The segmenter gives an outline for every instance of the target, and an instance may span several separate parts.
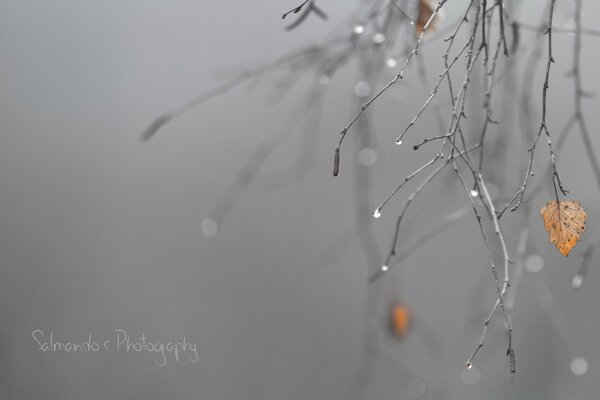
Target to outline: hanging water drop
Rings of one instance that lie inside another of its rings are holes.
[[[209,238],[215,236],[219,228],[218,225],[217,221],[212,218],[206,218],[202,220],[201,225],[201,231],[204,236]]]
[[[481,373],[479,369],[476,367],[469,364],[466,369],[464,369],[461,373],[461,378],[463,382],[469,385],[471,385],[475,384],[480,381],[481,377]]]
[[[390,58],[386,60],[386,64],[388,68],[395,68],[397,65],[397,60],[394,59],[394,58]]]
[[[330,82],[330,78],[328,75],[324,74],[318,78],[319,85],[325,86],[329,84]]]
[[[358,24],[354,26],[353,31],[356,34],[362,34],[364,31],[365,30],[363,25]]]
[[[577,290],[581,289],[584,280],[584,276],[580,274],[576,274],[573,278],[571,284],[571,286],[573,290]]]
[[[376,218],[376,219],[381,217],[381,208],[377,208],[373,213],[373,217]]]
[[[470,191],[470,195],[475,198],[476,197],[480,194],[479,193],[477,190],[473,189]]]
[[[381,33],[377,33],[373,35],[371,39],[374,44],[379,45],[385,42],[385,35]]]
[[[402,141],[399,137],[396,141],[397,146],[398,145],[401,145],[402,143]]]
[[[384,272],[388,271],[389,267],[387,265],[383,265],[381,268],[381,271]]]

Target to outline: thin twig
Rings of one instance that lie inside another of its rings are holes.
[[[428,30],[430,25],[435,18],[439,11],[448,0],[441,0],[432,13],[429,19],[423,28],[423,30],[419,36],[413,49],[409,54],[400,70],[391,81],[390,81],[370,99],[360,107],[360,109],[350,121],[340,132],[341,137],[335,151],[338,152],[348,131],[367,108],[385,92],[399,80],[400,80],[404,77],[404,73],[412,58],[418,53],[423,36]]]
[[[532,174],[533,161],[537,145],[542,133],[546,133],[549,150],[549,154],[553,172],[552,181],[557,183],[559,188],[563,195],[567,195],[568,191],[563,186],[557,171],[554,150],[553,152],[552,143],[546,120],[547,110],[547,94],[549,86],[550,74],[551,66],[554,61],[552,50],[552,31],[554,11],[556,0],[550,0],[550,6],[548,20],[546,31],[548,37],[548,41],[546,69],[542,93],[542,113],[540,126],[537,135],[534,140],[533,144],[529,149],[530,156],[529,163],[521,188],[498,214],[499,218],[515,201],[517,201],[511,209],[511,211],[516,211],[523,202],[523,197],[526,190],[529,178]]]
[[[402,208],[397,217],[392,241],[390,249],[384,263],[381,268],[374,273],[368,281],[373,282],[376,280],[389,270],[391,266],[390,263],[396,255],[397,244],[399,236],[401,222],[408,208],[412,202],[429,184],[442,170],[453,162],[454,158],[448,158],[443,164],[439,166],[426,178],[420,184],[404,203]],[[456,155],[458,158],[462,153],[466,153],[474,150],[478,148],[478,144]]]

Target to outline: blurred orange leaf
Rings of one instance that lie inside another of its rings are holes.
[[[419,11],[418,17],[415,24],[416,32],[417,36],[420,36],[425,29],[427,23],[434,13],[436,8],[433,0],[420,0]],[[427,28],[428,32],[432,32],[436,30],[441,18],[439,13],[437,13]]]
[[[411,323],[411,313],[408,307],[399,301],[392,302],[390,309],[390,322],[391,332],[395,338],[400,339],[404,338],[408,333]]]
[[[587,217],[587,213],[578,201],[567,200],[557,202],[553,201],[546,203],[540,212],[544,222],[544,227],[549,233],[550,241],[555,244],[561,254],[568,256],[585,230],[585,224]]]

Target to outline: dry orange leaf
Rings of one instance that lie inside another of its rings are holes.
[[[417,37],[418,35],[419,37],[424,30],[427,23],[432,16],[434,12],[436,7],[433,0],[421,0],[419,7],[419,13],[415,25]],[[427,32],[432,32],[436,30],[439,23],[441,19],[440,13],[438,12],[427,28]]]
[[[568,200],[564,200],[559,202],[553,201],[546,203],[540,212],[544,222],[544,227],[549,233],[550,241],[555,244],[561,254],[568,256],[585,230],[585,224],[587,217],[587,213],[578,201]]]
[[[404,338],[408,333],[410,327],[411,321],[411,314],[409,308],[405,305],[398,301],[392,303],[390,310],[390,324],[391,332],[395,338],[400,339]]]

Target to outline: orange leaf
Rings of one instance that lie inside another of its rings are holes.
[[[425,29],[426,24],[432,16],[435,10],[434,2],[431,0],[420,0],[419,11],[415,26],[416,30],[416,35],[420,36]],[[427,32],[432,32],[436,30],[439,23],[441,19],[440,13],[438,12],[427,28]]]
[[[409,308],[399,301],[396,301],[391,304],[390,311],[390,324],[391,332],[395,338],[400,339],[404,338],[408,333],[411,323],[411,314]]]
[[[553,201],[547,202],[540,212],[544,222],[544,227],[549,233],[550,241],[555,244],[561,254],[568,256],[585,230],[585,224],[587,217],[587,213],[578,201],[568,200],[564,200],[559,202]]]

